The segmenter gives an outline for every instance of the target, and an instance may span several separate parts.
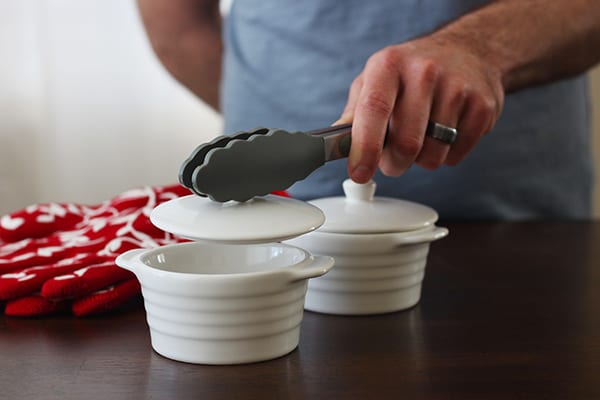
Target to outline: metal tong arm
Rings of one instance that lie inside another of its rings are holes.
[[[311,131],[305,132],[308,135],[315,137],[321,137],[325,145],[325,155],[326,161],[336,160],[342,158],[348,157],[350,151],[351,141],[352,124],[349,123]],[[425,136],[431,137],[442,141],[447,144],[452,144],[456,139],[457,134],[456,129],[447,127],[429,120],[425,132]],[[384,141],[384,147],[387,142],[387,131]]]
[[[322,138],[324,143],[325,157],[326,161],[335,160],[348,157],[350,151],[352,124],[348,123],[310,131],[304,133],[310,136]]]

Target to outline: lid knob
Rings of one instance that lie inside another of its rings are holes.
[[[347,200],[352,201],[373,201],[374,196],[376,189],[376,183],[372,180],[366,183],[362,184],[357,183],[350,179],[346,179],[343,183],[343,190]]]

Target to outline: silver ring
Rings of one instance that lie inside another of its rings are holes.
[[[431,121],[429,121],[426,132],[426,136],[431,137],[449,145],[453,144],[456,140],[458,133],[456,129]]]

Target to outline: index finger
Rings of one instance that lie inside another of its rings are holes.
[[[354,114],[352,130],[352,143],[348,163],[348,174],[355,182],[364,183],[371,179],[375,172],[381,156],[390,117],[395,104],[399,87],[399,75],[395,70],[395,64],[387,57],[372,57],[363,72],[363,84],[357,99]]]

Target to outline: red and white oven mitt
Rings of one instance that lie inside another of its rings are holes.
[[[113,310],[140,293],[139,283],[132,273],[116,266],[114,260],[119,254],[134,248],[151,248],[185,241],[155,227],[150,223],[149,216],[152,209],[163,202],[191,193],[180,185],[160,187],[145,187],[127,191],[110,200],[92,206],[68,203],[53,203],[33,205],[0,218],[0,308],[4,302],[4,314],[14,316],[36,316],[52,314],[69,310],[76,316],[90,315]]]

